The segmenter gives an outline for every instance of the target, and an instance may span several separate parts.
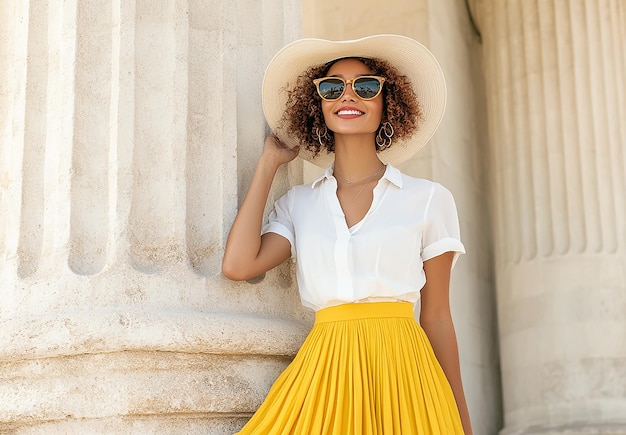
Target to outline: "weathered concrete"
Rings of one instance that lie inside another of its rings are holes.
[[[480,8],[480,24],[484,38],[484,54],[491,146],[499,327],[503,383],[505,428],[502,434],[605,434],[626,434],[626,244],[626,128],[623,121],[626,117],[626,54],[624,47],[626,12],[623,2],[484,1]]]
[[[0,10],[0,300],[0,432],[5,433],[233,433],[257,407],[272,382],[298,348],[312,320],[301,310],[290,263],[251,284],[226,281],[220,273],[223,244],[267,130],[261,113],[260,85],[264,67],[275,51],[299,34],[299,7],[278,1],[248,3],[224,1],[71,1],[59,2],[6,0]],[[273,197],[302,177],[297,164],[281,173]]]

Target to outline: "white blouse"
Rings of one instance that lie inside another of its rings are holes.
[[[407,176],[389,164],[386,171],[374,189],[371,207],[363,219],[349,229],[336,194],[337,184],[331,165],[322,175],[310,184],[295,186],[277,200],[262,233],[272,232],[283,236],[290,242],[292,257],[296,259],[298,283],[302,304],[314,310],[351,302],[392,301],[406,301],[415,304],[426,281],[423,262],[449,251],[455,252],[453,267],[458,256],[466,251],[461,241],[456,207],[451,193],[439,183]]]

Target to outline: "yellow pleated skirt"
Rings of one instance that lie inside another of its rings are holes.
[[[271,388],[265,400],[239,434],[281,434],[314,435],[320,434],[357,435],[388,435],[392,434],[447,435],[464,434],[452,391],[423,330],[414,319],[412,304],[402,302],[378,302],[340,305],[317,311],[313,327],[293,361],[279,377]]]

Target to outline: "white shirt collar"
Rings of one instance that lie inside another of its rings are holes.
[[[384,178],[399,188],[402,188],[402,175],[400,170],[390,164],[387,164],[387,168],[382,178]],[[322,180],[334,178],[333,174],[334,168],[334,163],[333,163],[319,176],[312,182],[311,187],[315,188]]]

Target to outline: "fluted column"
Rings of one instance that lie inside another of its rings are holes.
[[[232,433],[256,407],[303,338],[310,319],[302,315],[289,263],[257,280],[256,285],[231,283],[219,274],[224,241],[246,187],[266,131],[261,109],[260,92],[263,70],[273,52],[299,34],[299,10],[290,3],[277,0],[258,2],[218,0],[124,0],[86,1],[5,0],[0,9],[0,351],[0,432],[28,427],[47,431],[94,432]],[[296,164],[282,173],[274,197],[301,176]]]
[[[626,3],[617,0],[487,0],[479,2],[488,98],[497,262],[498,306],[505,417],[505,434],[598,434],[626,434],[626,84]]]

